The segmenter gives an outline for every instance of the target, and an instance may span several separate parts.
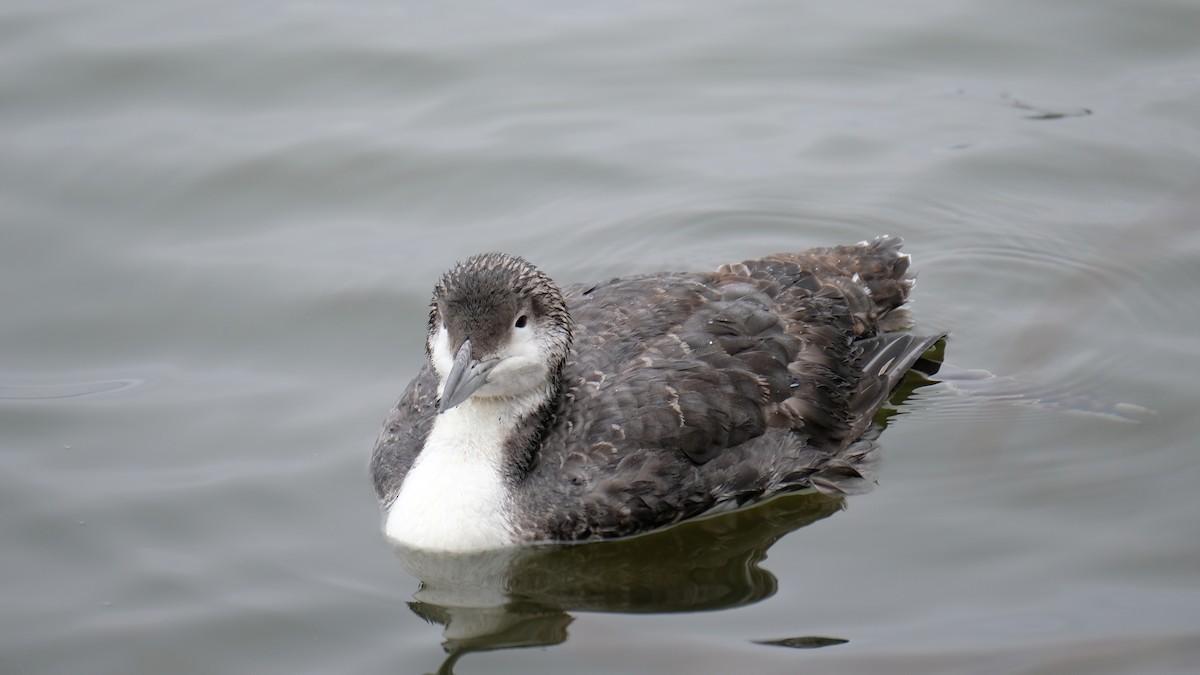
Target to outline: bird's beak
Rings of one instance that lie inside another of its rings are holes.
[[[491,359],[483,361],[473,359],[470,339],[466,339],[455,356],[452,368],[445,382],[439,407],[440,414],[464,402],[487,381],[487,376],[500,361],[499,359]]]

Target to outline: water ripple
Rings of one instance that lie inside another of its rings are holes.
[[[54,383],[16,384],[0,383],[0,400],[51,400],[75,398],[113,393],[142,385],[146,381],[139,379],[122,379],[99,380],[68,383]]]

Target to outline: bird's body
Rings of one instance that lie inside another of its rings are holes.
[[[837,491],[844,480],[860,478],[854,464],[872,445],[863,438],[874,415],[916,359],[938,339],[909,334],[902,309],[912,282],[899,238],[880,238],[870,243],[787,254],[723,266],[714,272],[648,274],[559,289],[525,260],[498,254],[477,255],[450,271],[436,287],[429,320],[428,360],[387,418],[372,458],[372,473],[389,537],[412,548],[463,551],[539,542],[590,540],[635,534],[722,509],[809,487]]]

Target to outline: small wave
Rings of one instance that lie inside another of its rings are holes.
[[[1090,394],[1091,387],[1078,387],[1061,383],[1050,385],[1008,376],[997,375],[985,370],[972,370],[959,368],[946,364],[934,378],[947,390],[959,396],[987,400],[1011,402],[1046,410],[1097,416],[1119,421],[1141,423],[1157,415],[1154,410],[1133,403],[1108,401]]]
[[[75,398],[112,393],[141,385],[145,381],[137,379],[112,379],[82,382],[47,384],[10,384],[0,383],[0,400],[49,400]]]

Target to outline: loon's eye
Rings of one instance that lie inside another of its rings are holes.
[[[523,315],[518,316],[514,324],[516,328],[524,328],[527,324],[527,319],[526,315],[522,314]]]

